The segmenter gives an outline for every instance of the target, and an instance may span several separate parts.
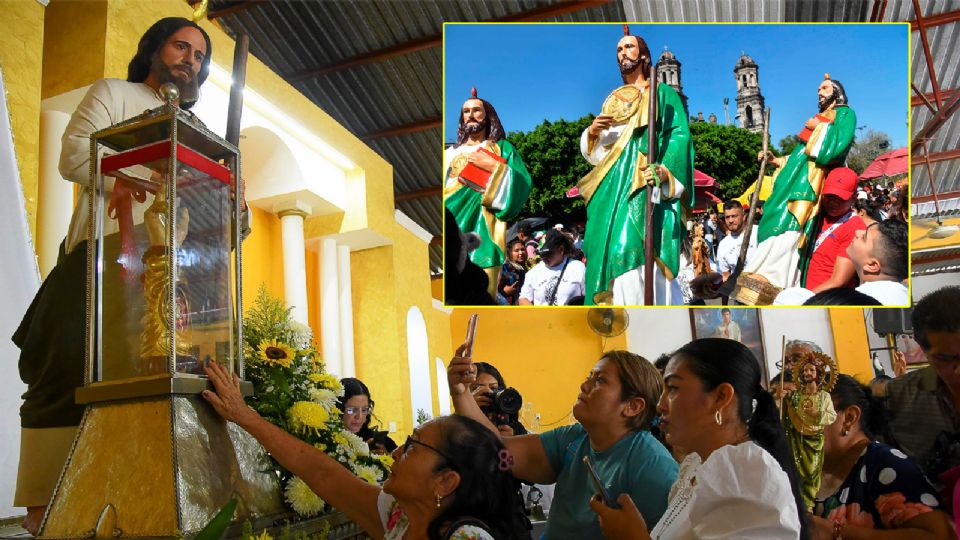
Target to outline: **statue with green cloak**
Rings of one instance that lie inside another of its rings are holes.
[[[819,211],[820,195],[829,170],[843,165],[854,138],[857,122],[855,113],[849,106],[842,84],[827,74],[818,87],[819,113],[808,120],[799,135],[801,141],[788,156],[774,158],[770,161],[778,167],[773,176],[774,182],[772,193],[765,201],[763,215],[758,228],[758,245],[749,263],[745,265],[742,277],[750,275],[781,289],[798,286],[808,264],[810,253],[807,247],[813,243],[814,225]]]
[[[645,212],[653,212],[653,242],[654,264],[653,302],[657,305],[685,303],[676,277],[680,266],[680,247],[686,232],[684,224],[693,204],[693,169],[694,153],[685,109],[677,92],[665,83],[656,84],[658,107],[656,117],[656,168],[657,182],[653,181],[654,168],[648,163],[647,150],[650,50],[643,39],[629,34],[629,28],[624,24],[624,35],[617,44],[617,58],[624,85],[614,90],[605,100],[601,113],[581,135],[581,153],[595,168],[578,182],[577,189],[586,202],[587,216],[583,246],[586,262],[585,304],[640,305],[644,303],[644,264]],[[647,208],[646,189],[654,189],[652,208]]]
[[[505,132],[494,108],[490,103],[478,97],[474,87],[470,98],[465,101],[461,110],[456,144],[445,150],[444,157],[445,164],[444,205],[450,210],[462,233],[475,233],[480,239],[479,246],[469,253],[470,260],[484,270],[489,280],[487,291],[495,301],[500,270],[505,260],[507,223],[516,218],[528,198],[532,185],[531,178],[517,150],[505,137]]]
[[[812,352],[796,363],[793,373],[798,388],[788,394],[783,405],[786,417],[784,427],[799,474],[800,494],[808,512],[812,509],[820,486],[822,474],[824,445],[824,428],[832,424],[837,418],[830,392],[835,384],[838,371],[835,362],[828,356],[822,353]]]

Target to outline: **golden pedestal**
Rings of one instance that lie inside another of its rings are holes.
[[[269,472],[262,447],[238,427],[223,421],[200,396],[168,395],[142,399],[95,403],[88,406],[66,465],[54,493],[40,532],[39,538],[88,538],[105,534],[114,537],[187,537],[203,528],[222,506],[235,497],[239,502],[234,518],[237,522],[284,512],[277,479]]]

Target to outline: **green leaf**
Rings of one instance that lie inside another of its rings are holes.
[[[194,540],[219,540],[231,522],[238,503],[237,499],[231,499],[217,514],[194,538]]]

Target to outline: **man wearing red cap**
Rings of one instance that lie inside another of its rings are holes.
[[[857,232],[866,229],[866,225],[852,208],[856,198],[857,174],[849,168],[843,167],[832,170],[828,175],[821,196],[820,207],[820,227],[813,245],[813,250],[802,276],[802,286],[816,293],[833,288],[847,286],[856,286],[856,269],[847,254],[847,248],[856,236]]]
[[[808,265],[801,257],[810,252],[804,248],[818,239],[819,230],[814,230],[815,218],[820,212],[821,197],[828,172],[833,168],[842,165],[852,144],[857,124],[855,112],[847,105],[847,97],[841,84],[827,75],[817,88],[819,113],[808,119],[799,135],[804,144],[798,144],[789,156],[772,158],[770,162],[779,167],[774,174],[773,191],[765,202],[763,216],[758,227],[758,245],[754,257],[744,268],[744,274],[752,274],[779,288],[794,287],[800,283],[800,271]]]
[[[532,186],[531,178],[518,152],[505,138],[505,132],[491,103],[477,97],[476,89],[472,88],[471,97],[463,103],[459,122],[457,143],[446,150],[444,155],[446,176],[444,186],[444,205],[452,214],[463,233],[477,233],[480,239],[480,246],[469,253],[470,260],[484,270],[489,280],[487,291],[495,299],[500,269],[504,262],[507,222],[515,218],[527,200]]]

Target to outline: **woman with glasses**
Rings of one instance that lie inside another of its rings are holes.
[[[418,427],[402,446],[393,453],[395,462],[382,488],[359,479],[334,459],[264,419],[246,404],[239,391],[239,378],[215,362],[204,368],[216,392],[204,391],[203,395],[221,416],[241,427],[257,439],[272,456],[292,473],[304,480],[319,497],[344,514],[374,539],[395,540],[492,540],[530,538],[521,514],[514,504],[510,456],[494,434],[470,419],[452,416],[439,417]]]
[[[640,356],[624,351],[608,351],[596,364],[581,385],[572,411],[577,423],[538,434],[502,438],[514,459],[513,474],[517,479],[536,484],[556,484],[543,539],[603,539],[597,516],[588,505],[594,490],[589,470],[583,458],[589,458],[601,482],[613,494],[628,493],[647,520],[656,522],[664,512],[670,487],[677,476],[677,464],[662,444],[653,437],[649,430],[655,415],[654,407],[662,388],[661,376],[652,364]],[[482,423],[494,434],[499,431],[486,417],[469,391],[470,386],[476,382],[478,369],[471,358],[462,357],[464,346],[460,346],[448,369],[448,383],[456,412]]]
[[[344,394],[338,401],[337,406],[343,414],[342,420],[346,429],[356,434],[368,444],[372,452],[376,454],[384,454],[391,453],[397,448],[397,444],[389,437],[386,431],[375,430],[370,427],[370,421],[373,416],[374,401],[367,386],[357,378],[345,378],[340,381],[344,389]]]

